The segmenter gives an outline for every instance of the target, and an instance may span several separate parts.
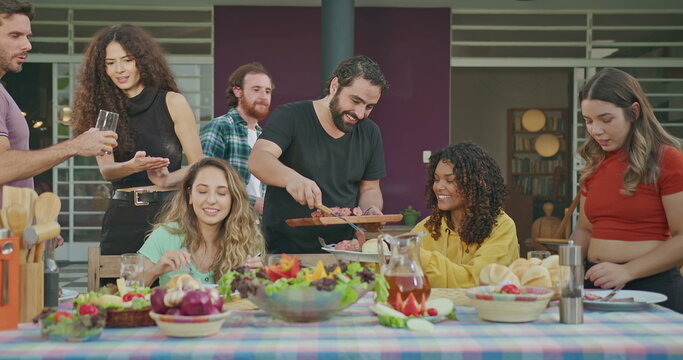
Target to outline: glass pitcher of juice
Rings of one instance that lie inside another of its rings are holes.
[[[399,295],[401,301],[405,301],[409,296],[412,293],[418,303],[429,297],[431,290],[428,280],[422,268],[420,261],[420,241],[425,232],[407,233],[395,236],[383,234],[379,237],[378,246],[379,259],[381,271],[389,284],[389,296],[388,301],[392,304],[396,304]],[[388,264],[386,261],[385,250],[381,242],[385,242],[389,245],[390,253]]]

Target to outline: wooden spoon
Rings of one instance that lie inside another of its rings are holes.
[[[61,209],[61,202],[58,196],[51,192],[42,192],[37,198],[35,202],[35,214],[36,224],[40,224],[45,223],[56,220],[58,216]]]
[[[55,221],[57,218],[61,209],[61,202],[58,196],[51,192],[43,192],[36,198],[34,207],[35,211],[36,225],[47,223],[51,221]],[[29,253],[28,261],[41,262],[45,245],[44,241],[35,245],[35,254]]]
[[[7,218],[10,230],[11,230],[14,236],[22,237],[24,230],[26,226],[27,217],[25,209],[17,205],[12,205],[7,208]],[[20,263],[25,263],[26,259],[27,251],[22,241],[20,256]]]
[[[2,223],[2,227],[5,228],[9,228],[9,225],[6,214],[6,208],[2,208],[1,210],[0,208],[0,220]]]

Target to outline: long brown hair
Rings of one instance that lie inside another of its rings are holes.
[[[424,225],[435,240],[441,236],[441,223],[445,217],[449,229],[457,229],[460,238],[467,244],[480,244],[490,235],[498,217],[502,211],[503,202],[507,194],[500,169],[494,159],[479,146],[469,141],[464,141],[449,146],[436,152],[430,157],[429,162],[427,183],[425,189],[428,205],[431,209],[431,216]],[[464,199],[465,207],[464,212],[459,224],[454,224],[450,211],[441,211],[438,207],[438,201],[433,189],[435,169],[440,162],[452,164],[459,195]]]
[[[654,114],[652,107],[639,83],[634,77],[623,71],[612,68],[605,68],[594,75],[585,85],[579,95],[580,102],[587,100],[598,100],[610,103],[622,109],[625,118],[632,123],[624,144],[624,149],[628,155],[628,166],[623,178],[622,194],[631,196],[639,183],[655,184],[659,176],[659,164],[662,154],[662,145],[669,145],[680,151],[681,147],[679,140],[667,133],[661,125]],[[605,157],[606,153],[588,133],[585,142],[579,151],[586,164],[582,171],[580,181],[581,185],[592,174]],[[637,102],[640,106],[640,112],[637,118],[633,117],[632,104]]]
[[[191,190],[199,171],[207,167],[214,167],[223,171],[227,181],[230,195],[232,200],[231,207],[219,230],[217,238],[217,254],[210,268],[214,271],[214,278],[216,282],[228,271],[245,263],[247,255],[255,255],[265,250],[264,240],[257,222],[257,216],[250,204],[246,189],[241,177],[231,165],[222,159],[214,158],[205,158],[192,165],[182,183],[182,187],[175,195],[173,199],[166,204],[160,213],[158,223],[154,225],[155,229],[161,226],[171,233],[185,235],[184,245],[192,254],[197,251],[204,240],[199,230],[197,216],[189,203]],[[177,226],[168,224],[177,222]]]
[[[79,77],[79,86],[75,91],[74,114],[74,135],[79,135],[95,125],[99,109],[112,111],[120,114],[117,129],[119,146],[113,150],[116,161],[122,161],[130,159],[134,155],[135,133],[129,123],[127,112],[128,97],[113,82],[106,73],[106,47],[113,42],[118,42],[128,54],[134,58],[141,82],[146,87],[153,87],[175,92],[179,92],[172,74],[160,47],[150,34],[138,26],[127,24],[120,24],[101,29],[95,34],[85,53]]]

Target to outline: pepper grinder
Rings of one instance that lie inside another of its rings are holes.
[[[583,324],[583,286],[584,272],[581,251],[581,246],[575,246],[571,240],[568,245],[560,246],[559,252],[560,274],[560,322],[567,324]]]
[[[55,260],[55,238],[46,240],[46,244],[44,262],[44,307],[58,307],[59,289],[59,269]]]

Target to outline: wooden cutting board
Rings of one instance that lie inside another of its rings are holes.
[[[308,226],[333,225],[347,224],[343,220],[333,216],[328,216],[326,217],[316,217],[288,219],[285,221],[288,225],[293,227]],[[351,222],[356,224],[371,223],[380,223],[382,222],[387,223],[398,222],[402,220],[403,216],[402,214],[388,214],[386,215],[376,215],[354,216],[345,216],[344,218]]]

